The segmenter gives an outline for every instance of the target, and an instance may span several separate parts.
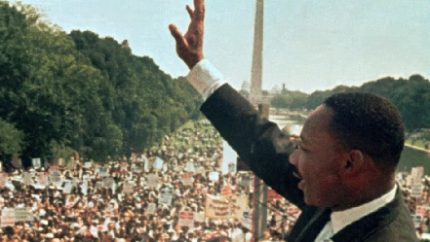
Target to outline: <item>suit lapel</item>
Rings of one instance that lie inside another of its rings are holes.
[[[297,222],[297,224],[292,232],[290,238],[289,236],[288,241],[297,242],[313,242],[327,222],[330,217],[331,210],[327,209],[321,209],[311,208],[307,211],[304,211]]]

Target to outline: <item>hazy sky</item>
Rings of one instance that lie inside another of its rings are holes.
[[[328,89],[340,84],[349,85],[356,85],[385,76],[406,77],[416,73],[430,78],[430,0],[265,0],[263,88],[270,89],[275,85],[281,86],[284,82],[288,88],[309,92],[319,89]],[[188,23],[188,16],[185,10],[185,4],[191,4],[193,0],[25,0],[21,2],[33,5],[42,11],[47,19],[68,32],[73,29],[90,30],[102,36],[111,36],[120,42],[127,39],[134,54],[153,58],[162,70],[175,77],[187,73],[187,67],[176,56],[174,44],[167,27],[169,23],[177,23],[181,30],[185,31]],[[242,82],[250,79],[255,0],[206,0],[206,21],[205,54],[223,73],[226,78],[236,87],[240,87]]]

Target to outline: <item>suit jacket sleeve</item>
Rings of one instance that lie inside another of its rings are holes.
[[[304,206],[303,197],[303,193],[297,187],[298,179],[291,174],[294,168],[288,161],[290,155],[294,149],[294,144],[290,141],[289,136],[280,130],[276,124],[260,117],[256,109],[244,98],[231,87],[227,83],[216,90],[202,105],[201,110],[219,132],[224,139],[229,143],[238,154],[242,160],[244,160],[254,173],[262,179],[271,187],[294,204],[301,208]]]

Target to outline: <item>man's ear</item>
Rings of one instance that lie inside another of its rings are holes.
[[[344,167],[343,171],[344,171],[346,175],[355,175],[357,174],[364,169],[366,160],[365,161],[365,156],[363,152],[362,151],[357,149],[353,149],[348,152],[346,161],[344,163]]]

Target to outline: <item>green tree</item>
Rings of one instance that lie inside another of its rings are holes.
[[[430,128],[430,81],[419,75],[412,75],[407,79],[401,78],[397,79],[390,77],[386,77],[373,81],[368,82],[359,87],[338,86],[330,90],[316,91],[308,96],[296,95],[290,91],[285,90],[279,94],[274,96],[271,101],[274,107],[301,108],[314,109],[324,101],[328,97],[336,93],[345,92],[368,92],[383,96],[387,98],[397,106],[400,112],[405,125],[408,131]]]
[[[167,133],[171,132],[191,118],[198,118],[199,97],[188,83],[182,77],[176,80],[161,71],[151,58],[134,56],[126,41],[119,43],[111,37],[101,38],[96,34],[88,31],[73,31],[67,34],[54,25],[42,21],[37,11],[28,5],[13,5],[0,1],[0,101],[0,118],[6,120],[22,133],[21,153],[27,162],[32,157],[41,157],[45,159],[51,159],[78,151],[83,157],[102,160],[109,156],[113,158],[141,151],[159,140]]]
[[[3,160],[4,161],[5,161],[12,155],[21,153],[24,136],[23,132],[17,129],[16,129],[14,125],[2,119],[0,119],[0,153]]]

